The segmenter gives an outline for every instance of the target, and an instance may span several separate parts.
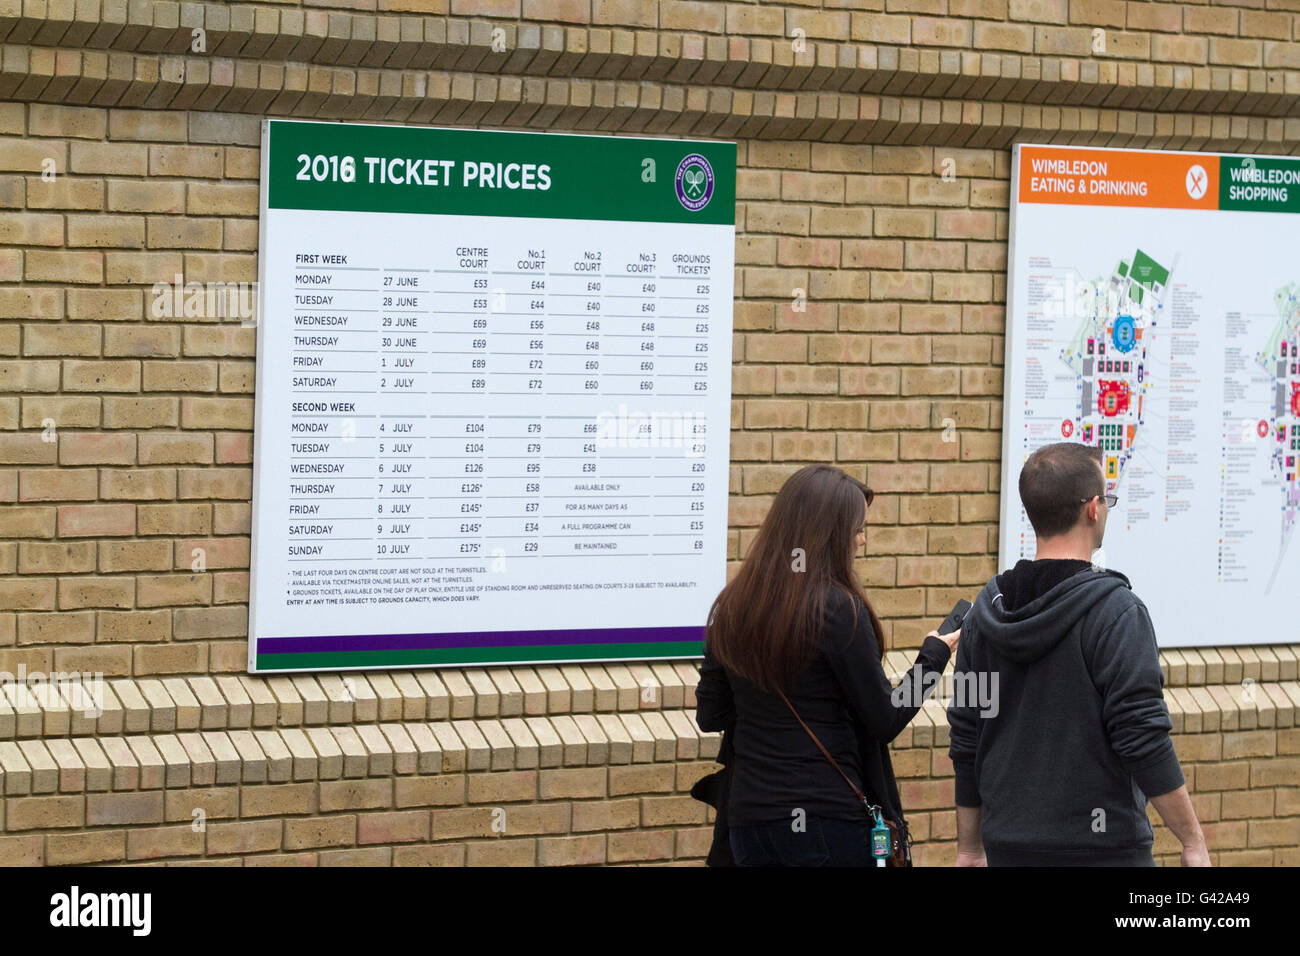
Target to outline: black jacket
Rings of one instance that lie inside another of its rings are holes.
[[[726,824],[789,821],[793,810],[802,809],[810,815],[865,821],[865,811],[853,793],[777,695],[767,693],[720,665],[707,650],[697,689],[697,722],[703,731],[725,732],[718,759],[727,769],[698,782],[692,793],[719,811],[710,863],[730,855],[719,844],[726,845]],[[877,639],[862,601],[835,589],[828,595],[826,617],[818,652],[786,696],[843,770],[891,819],[901,819],[902,811],[887,746],[910,721],[924,699],[922,688],[935,682],[950,657],[945,642],[927,638],[898,693],[892,688],[880,662]]]
[[[729,800],[731,773],[731,764],[734,758],[734,749],[731,744],[731,730],[723,732],[716,761],[723,765],[723,769],[699,779],[693,786],[690,792],[691,796],[715,808],[715,822],[713,838],[705,865],[712,867],[728,867],[736,865],[730,848],[727,812]]]
[[[955,667],[953,701],[948,710],[957,806],[981,807],[981,837],[990,865],[1080,864],[1149,865],[1153,833],[1145,809],[1147,797],[1174,790],[1185,782],[1170,738],[1171,724],[1163,698],[1157,646],[1147,610],[1122,574],[1059,561],[1021,562],[1016,568],[988,582],[965,619]]]

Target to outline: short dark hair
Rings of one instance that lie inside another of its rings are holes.
[[[1060,442],[1041,447],[1031,454],[1021,470],[1019,481],[1020,498],[1036,535],[1041,538],[1055,536],[1069,531],[1078,523],[1083,500],[1105,493],[1105,482],[1099,470],[1101,459],[1101,447],[1091,447],[1075,442]]]

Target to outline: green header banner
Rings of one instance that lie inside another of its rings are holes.
[[[724,142],[268,120],[268,208],[735,225],[736,143]]]
[[[1300,213],[1300,161],[1277,157],[1263,157],[1220,155],[1219,200],[1220,209]]]

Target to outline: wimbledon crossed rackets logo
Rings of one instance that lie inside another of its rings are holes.
[[[675,187],[677,198],[686,209],[696,211],[705,207],[711,199],[714,189],[714,173],[707,159],[700,154],[694,153],[682,159],[677,168],[675,176]]]

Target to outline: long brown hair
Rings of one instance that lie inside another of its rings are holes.
[[[854,570],[855,538],[874,495],[871,489],[839,469],[828,465],[809,465],[792,474],[779,490],[737,576],[723,588],[710,609],[706,639],[711,653],[722,665],[766,691],[789,688],[811,659],[819,639],[829,589],[835,588],[861,599],[869,615],[883,657],[883,630]]]

